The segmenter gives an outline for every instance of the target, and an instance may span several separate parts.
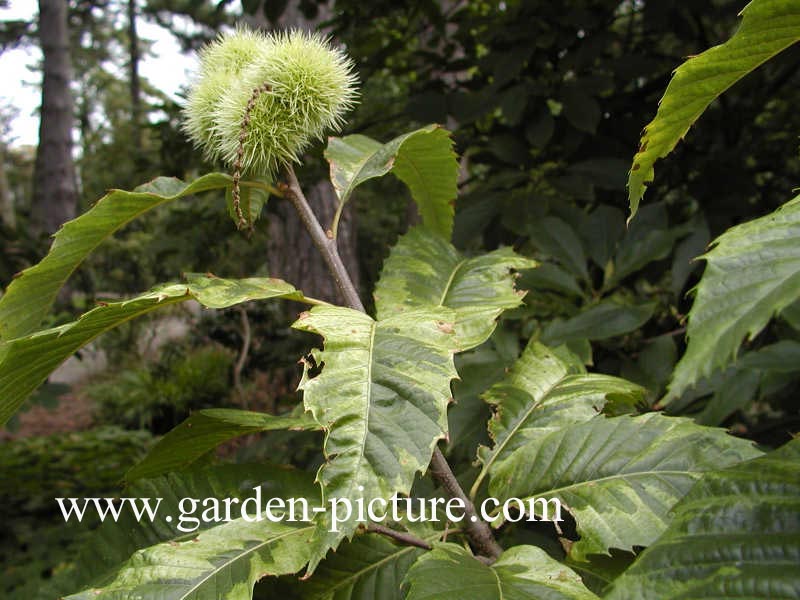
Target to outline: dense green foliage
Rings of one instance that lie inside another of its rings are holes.
[[[257,488],[268,498],[297,498],[316,506],[333,499],[437,498],[510,501],[511,512],[493,505],[491,527],[475,520],[419,522],[410,511],[381,523],[327,510],[299,522],[210,519],[189,533],[162,519],[138,523],[128,510],[120,521],[62,529],[84,548],[41,583],[27,573],[10,587],[19,597],[244,599],[267,597],[343,599],[659,598],[800,596],[800,509],[798,502],[797,392],[800,386],[800,275],[797,182],[797,81],[798,2],[791,0],[753,0],[736,28],[736,3],[701,2],[689,7],[626,1],[420,3],[412,7],[341,0],[330,23],[362,69],[364,99],[347,132],[305,158],[323,164],[334,192],[331,224],[306,213],[303,221],[343,295],[343,305],[308,297],[290,283],[270,277],[242,240],[235,241],[234,178],[217,172],[185,180],[161,177],[131,192],[114,190],[58,232],[48,255],[13,279],[0,300],[0,420],[6,423],[56,367],[99,336],[171,306],[194,300],[207,310],[193,340],[205,348],[128,370],[90,387],[100,421],[165,433],[164,422],[199,408],[153,444],[148,433],[102,430],[103,476],[63,477],[64,495],[115,495],[110,488],[127,497],[165,497],[163,514],[178,515],[180,497],[243,498]],[[69,323],[52,311],[60,289],[91,255],[112,244],[166,234],[172,218],[190,223],[200,215],[217,228],[194,239],[179,227],[174,236],[178,268],[159,286],[139,275],[151,290],[100,304]],[[373,297],[366,310],[346,292],[350,275],[335,253],[343,210],[356,210],[382,259],[361,258]],[[42,441],[11,440],[6,469],[20,485],[2,493],[10,512],[39,516],[50,492],[25,478],[41,467]],[[305,200],[290,167],[274,187],[256,172],[239,189],[256,245],[278,203],[290,203],[302,213]],[[266,373],[269,399],[241,411],[247,390],[227,380]],[[566,520],[552,523],[552,505],[535,500],[558,499]],[[207,246],[214,242],[235,252],[215,262]],[[308,305],[293,321],[273,307]],[[129,457],[128,440],[141,440],[149,454]],[[54,446],[66,463],[87,450]],[[668,157],[696,120],[690,144]],[[244,2],[251,14],[270,3]],[[284,373],[298,355],[303,368]],[[321,171],[299,170],[301,182]],[[141,229],[121,229],[142,216]],[[692,57],[667,77],[685,53]],[[654,97],[667,89],[657,112]]]

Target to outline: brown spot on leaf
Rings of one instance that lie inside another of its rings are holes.
[[[632,168],[632,171],[636,171],[640,169],[640,165],[639,163],[635,163]]]
[[[298,320],[304,320],[311,316],[309,311],[304,311],[300,313],[298,317]]]
[[[439,330],[445,333],[450,334],[454,333],[454,324],[442,321],[437,321],[436,325]]]

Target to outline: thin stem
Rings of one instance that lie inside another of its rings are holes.
[[[342,293],[348,306],[361,312],[366,312],[347,270],[338,254],[336,240],[331,231],[324,232],[318,220],[307,202],[293,169],[289,165],[286,169],[288,183],[281,184],[284,196],[292,202],[318,250],[322,255],[329,270]],[[463,490],[444,456],[438,447],[434,448],[429,470],[433,477],[443,488],[450,498],[459,498],[463,504],[465,513],[464,530],[476,551],[491,560],[498,558],[503,553],[487,523],[479,517],[472,502]]]
[[[251,343],[251,329],[249,320],[246,309],[240,305],[237,309],[239,310],[242,329],[242,347],[237,361],[235,365],[233,374],[234,378],[234,386],[236,390],[243,407],[243,408],[248,409],[247,402],[241,379],[241,375],[247,360]]]
[[[372,523],[366,527],[365,531],[369,533],[376,533],[393,539],[405,545],[419,547],[430,551],[432,547],[428,542],[409,533],[401,532],[378,524]]]
[[[242,187],[248,187],[260,189],[265,191],[274,196],[279,197],[283,197],[283,193],[276,187],[266,183],[258,181],[241,181],[240,179],[239,186]]]
[[[301,298],[294,299],[298,302],[304,303],[313,306],[334,306],[334,305],[326,301],[306,296],[304,296]]]
[[[473,484],[470,490],[469,497],[474,501],[476,497],[479,490],[480,486],[484,479],[487,473],[487,469],[486,465],[484,465]]]
[[[286,170],[288,182],[283,189],[284,196],[292,202],[315,245],[321,254],[327,266],[344,298],[347,305],[351,308],[362,312],[366,312],[347,270],[338,253],[336,241],[331,232],[324,232],[306,199],[292,167],[287,165]]]
[[[338,238],[338,231],[339,223],[341,218],[345,203],[340,200],[333,218],[330,229],[333,235],[334,240]]]

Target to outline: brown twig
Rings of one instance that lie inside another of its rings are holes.
[[[347,270],[339,255],[335,239],[330,233],[323,230],[306,199],[292,167],[287,165],[286,172],[289,184],[281,184],[283,195],[292,202],[299,215],[313,242],[321,254],[346,303],[350,308],[362,312],[366,312]]]
[[[365,528],[365,532],[379,534],[393,539],[404,545],[419,547],[431,551],[432,547],[428,542],[409,533],[402,532],[377,524],[372,523]]]
[[[472,502],[463,490],[444,456],[437,446],[434,450],[430,465],[430,471],[432,475],[442,486],[450,498],[458,498],[464,505],[464,515],[463,524],[467,535],[478,553],[492,559],[497,559],[502,553],[502,549],[495,539],[487,523],[479,517]]]

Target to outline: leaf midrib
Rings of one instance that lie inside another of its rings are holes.
[[[363,574],[375,569],[393,560],[399,559],[402,555],[420,549],[414,546],[398,546],[398,550],[388,555],[382,559],[367,566],[353,573],[336,584],[327,588],[333,591],[337,590],[346,585],[359,579]],[[422,539],[427,542],[431,542],[437,540],[441,536],[441,532],[438,532],[434,535],[430,535]]]
[[[462,268],[470,259],[462,258],[452,269],[448,280],[445,285],[438,304],[439,307],[448,308],[445,303],[454,283],[456,276]]]
[[[357,187],[366,181],[375,177],[375,176],[361,178],[368,162],[377,155],[377,154],[384,146],[380,146],[370,153],[361,161],[357,163],[354,174],[347,187],[343,192],[341,199],[342,204],[346,203],[355,189]]]
[[[535,409],[539,408],[548,398],[555,389],[562,384],[569,374],[566,374],[561,376],[555,384],[547,388],[539,401],[535,401],[530,404],[528,409],[522,412],[513,427],[507,430],[507,434],[502,442],[495,444],[489,459],[484,465],[479,477],[482,478],[485,472],[489,471],[491,467],[496,461],[502,451],[517,433]],[[522,388],[515,386],[516,390]],[[524,390],[520,390],[525,393],[529,393]]]
[[[672,470],[656,471],[652,470],[629,473],[619,473],[595,479],[589,479],[564,486],[547,490],[540,490],[524,495],[523,500],[527,500],[545,494],[550,495],[559,494],[575,488],[585,487],[591,485],[592,487],[610,482],[619,479],[625,479],[636,478],[659,475],[671,475],[698,478],[706,469],[693,471],[689,470]]]
[[[313,525],[310,526],[291,530],[277,536],[264,541],[248,549],[246,549],[240,554],[226,561],[211,571],[186,592],[179,600],[184,600],[188,598],[190,594],[196,591],[209,579],[233,563],[238,561],[247,555],[253,552],[289,536],[297,534],[305,531],[314,529]]]
[[[371,319],[370,328],[370,336],[368,344],[369,359],[366,377],[366,390],[363,417],[364,426],[363,429],[363,435],[360,440],[359,447],[359,454],[356,460],[356,473],[360,472],[364,461],[364,453],[366,446],[366,442],[369,435],[369,417],[371,406],[373,381],[372,374],[375,357],[374,346],[374,341],[377,328],[377,322]],[[356,481],[356,477],[350,478],[347,490],[347,498],[350,498]]]

